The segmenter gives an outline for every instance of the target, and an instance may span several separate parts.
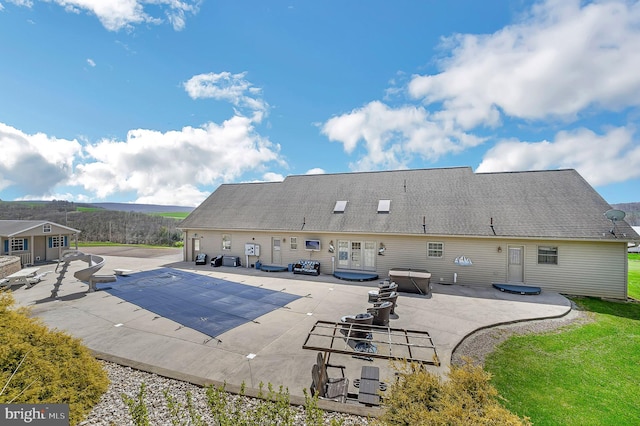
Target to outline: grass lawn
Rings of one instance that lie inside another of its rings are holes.
[[[126,244],[110,242],[101,242],[83,241],[79,241],[78,244],[78,248],[87,247],[94,247],[113,246],[132,247],[149,248],[166,249],[171,247],[163,246],[152,245],[140,244]]]
[[[640,301],[640,253],[638,254],[628,254],[628,296]]]
[[[166,212],[162,213],[154,213],[153,215],[161,216],[163,217],[176,219],[181,220],[185,219],[190,213],[191,212]]]
[[[576,302],[594,316],[595,322],[581,326],[571,326],[558,333],[512,337],[501,345],[487,359],[485,369],[494,375],[492,382],[506,400],[505,407],[518,415],[529,417],[534,425],[607,425],[640,424],[640,412],[638,405],[640,390],[640,303],[617,303],[588,298],[575,298]]]

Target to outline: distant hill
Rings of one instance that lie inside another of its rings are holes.
[[[630,203],[625,203],[611,204],[612,208],[624,211],[626,215],[624,220],[628,223],[633,226],[640,226],[640,202],[632,202]]]
[[[77,203],[53,200],[55,201],[0,201],[0,220],[45,220],[61,224],[81,231],[79,237],[81,241],[109,241],[117,243],[165,245],[172,246],[182,241],[182,232],[177,229],[178,223],[194,208],[190,207],[117,203]]]
[[[104,203],[89,203],[88,205],[98,208],[102,208],[106,210],[130,212],[137,212],[150,214],[157,213],[190,212],[194,210],[194,207],[179,206],[171,205],[136,204],[130,203],[102,202]]]

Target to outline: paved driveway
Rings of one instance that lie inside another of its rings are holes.
[[[106,292],[86,293],[87,285],[72,277],[74,272],[85,267],[86,263],[79,261],[71,262],[64,276],[53,272],[33,288],[18,288],[13,293],[19,304],[32,307],[33,314],[43,319],[45,323],[81,338],[88,347],[106,358],[175,377],[190,377],[238,385],[242,383],[255,388],[261,383],[287,386],[292,395],[302,395],[302,389],[309,387],[316,353],[302,349],[303,342],[317,320],[338,321],[342,315],[363,313],[369,305],[367,294],[378,282],[356,283],[338,280],[328,274],[317,277],[294,275],[288,272],[272,273],[243,268],[199,266],[181,261],[181,251],[173,249],[150,249],[101,247],[82,249],[86,252],[104,255],[106,262],[100,273],[111,273],[114,268],[142,271],[168,267],[277,291],[284,291],[302,296],[292,303],[213,338],[136,306]],[[435,343],[442,365],[427,367],[443,375],[447,371],[453,350],[462,339],[475,330],[501,323],[562,316],[570,311],[570,302],[560,294],[545,292],[538,296],[525,296],[502,293],[491,288],[436,285],[431,298],[401,293],[397,303],[396,318],[391,320],[391,327],[428,331]],[[371,363],[345,355],[335,354],[331,362],[346,365],[347,375],[352,379],[358,377],[362,364],[380,366],[382,381],[390,381],[394,374],[387,360],[375,360]],[[61,282],[56,299],[51,297],[51,292],[56,282]],[[54,271],[55,264],[41,269]]]

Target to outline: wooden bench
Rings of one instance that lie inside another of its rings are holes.
[[[349,385],[349,381],[344,375],[344,366],[327,364],[325,361],[322,353],[318,353],[317,359],[317,363],[312,366],[312,381],[311,392],[313,396],[317,394],[320,399],[325,399],[344,403],[347,399]],[[329,378],[327,372],[327,367],[338,368],[341,370],[343,376],[335,378]]]

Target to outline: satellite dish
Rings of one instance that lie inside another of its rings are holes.
[[[610,220],[615,222],[616,221],[623,220],[626,215],[625,211],[614,209],[610,209],[604,213],[605,217]]]
[[[613,226],[611,230],[609,231],[611,235],[612,235],[616,238],[618,237],[617,236],[615,232],[616,230],[616,221],[623,220],[626,214],[624,211],[615,209],[610,209],[604,213],[605,217],[611,221]]]

